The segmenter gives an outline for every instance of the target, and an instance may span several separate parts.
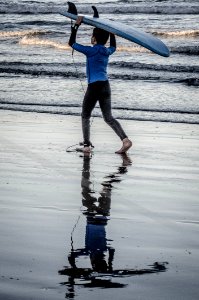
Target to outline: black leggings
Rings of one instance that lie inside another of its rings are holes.
[[[111,110],[111,91],[110,86],[108,81],[98,81],[88,85],[88,87],[84,97],[82,111],[82,128],[83,132],[84,144],[88,146],[91,144],[90,141],[90,119],[92,111],[94,108],[98,100],[105,122],[115,131],[115,132],[120,138],[122,140],[127,137],[119,122],[117,120],[113,118]]]

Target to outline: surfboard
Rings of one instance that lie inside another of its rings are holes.
[[[100,18],[96,7],[92,6],[94,13],[93,17],[85,15],[83,17],[82,23],[95,27],[100,28],[121,37],[125,39],[133,42],[144,47],[145,48],[161,56],[166,57],[170,57],[170,52],[167,46],[159,39],[155,37],[151,34],[125,24],[107,19]],[[73,20],[77,20],[78,16],[77,9],[74,3],[68,1],[68,11],[59,11],[59,15],[60,14]]]

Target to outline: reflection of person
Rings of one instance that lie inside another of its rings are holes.
[[[86,209],[84,213],[87,219],[85,239],[85,247],[81,249],[77,249],[71,252],[68,258],[71,266],[76,268],[76,258],[83,256],[89,256],[91,264],[93,271],[100,272],[111,272],[112,268],[112,263],[114,256],[114,249],[107,244],[106,233],[106,225],[107,225],[110,213],[111,197],[111,187],[108,181],[103,182],[102,185],[103,187],[99,198],[93,197],[93,192],[91,188],[90,173],[90,163],[91,157],[85,154],[84,159],[81,184],[82,190],[82,204]],[[108,257],[106,261],[106,254],[108,254]]]
[[[90,141],[90,119],[92,111],[98,100],[105,121],[115,132],[119,137],[123,143],[121,149],[115,152],[119,154],[124,153],[132,146],[132,142],[128,138],[120,124],[117,120],[113,118],[111,111],[111,92],[107,74],[107,68],[109,56],[115,52],[116,48],[116,42],[114,34],[109,34],[108,32],[98,28],[94,28],[93,33],[91,40],[93,47],[89,46],[84,46],[76,43],[76,36],[77,30],[80,25],[82,21],[82,17],[78,17],[76,24],[72,28],[69,44],[72,48],[86,55],[87,59],[87,73],[88,85],[86,93],[84,97],[82,113],[82,125],[84,144],[83,152],[90,152],[92,145]],[[110,47],[106,48],[105,45],[108,39],[110,35]]]
[[[82,212],[86,217],[86,223],[85,246],[79,249],[73,249],[73,238],[71,234],[71,243],[72,249],[68,256],[70,267],[66,267],[62,270],[59,271],[59,274],[69,276],[68,281],[63,284],[68,285],[68,292],[65,297],[72,299],[75,297],[75,292],[74,288],[76,284],[86,287],[90,287],[121,288],[126,286],[125,284],[117,282],[112,282],[112,278],[116,277],[119,278],[127,276],[130,276],[146,274],[162,272],[166,270],[165,263],[159,263],[157,262],[145,269],[113,269],[113,263],[115,250],[108,242],[106,235],[106,228],[109,219],[111,206],[111,192],[114,185],[122,180],[121,176],[127,172],[127,167],[132,164],[130,158],[125,154],[122,155],[122,165],[118,167],[117,171],[112,173],[105,177],[104,181],[101,183],[102,187],[102,191],[100,193],[100,197],[95,197],[95,192],[92,188],[92,182],[90,176],[90,164],[91,158],[89,154],[84,154],[84,158],[83,165],[81,185],[82,191],[82,204],[86,209]],[[77,259],[82,256],[86,256],[90,258],[91,268],[81,268],[77,266]],[[81,282],[76,283],[75,279],[81,278]]]

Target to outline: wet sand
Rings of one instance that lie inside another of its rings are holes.
[[[120,121],[135,144],[127,156],[115,155],[114,151],[119,149],[120,141],[101,119],[95,118],[92,127],[92,141],[95,147],[92,157],[84,156],[80,153],[66,152],[66,148],[81,141],[81,126],[79,117],[5,111],[0,111],[0,134],[1,138],[0,159],[0,300],[28,299],[57,299],[129,299],[143,300],[198,299],[199,292],[198,281],[199,241],[198,237],[199,229],[199,133],[197,125],[126,121]]]

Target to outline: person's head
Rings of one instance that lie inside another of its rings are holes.
[[[109,32],[106,31],[102,29],[98,28],[94,28],[91,40],[92,45],[93,44],[98,44],[105,45],[108,40],[109,36]]]

